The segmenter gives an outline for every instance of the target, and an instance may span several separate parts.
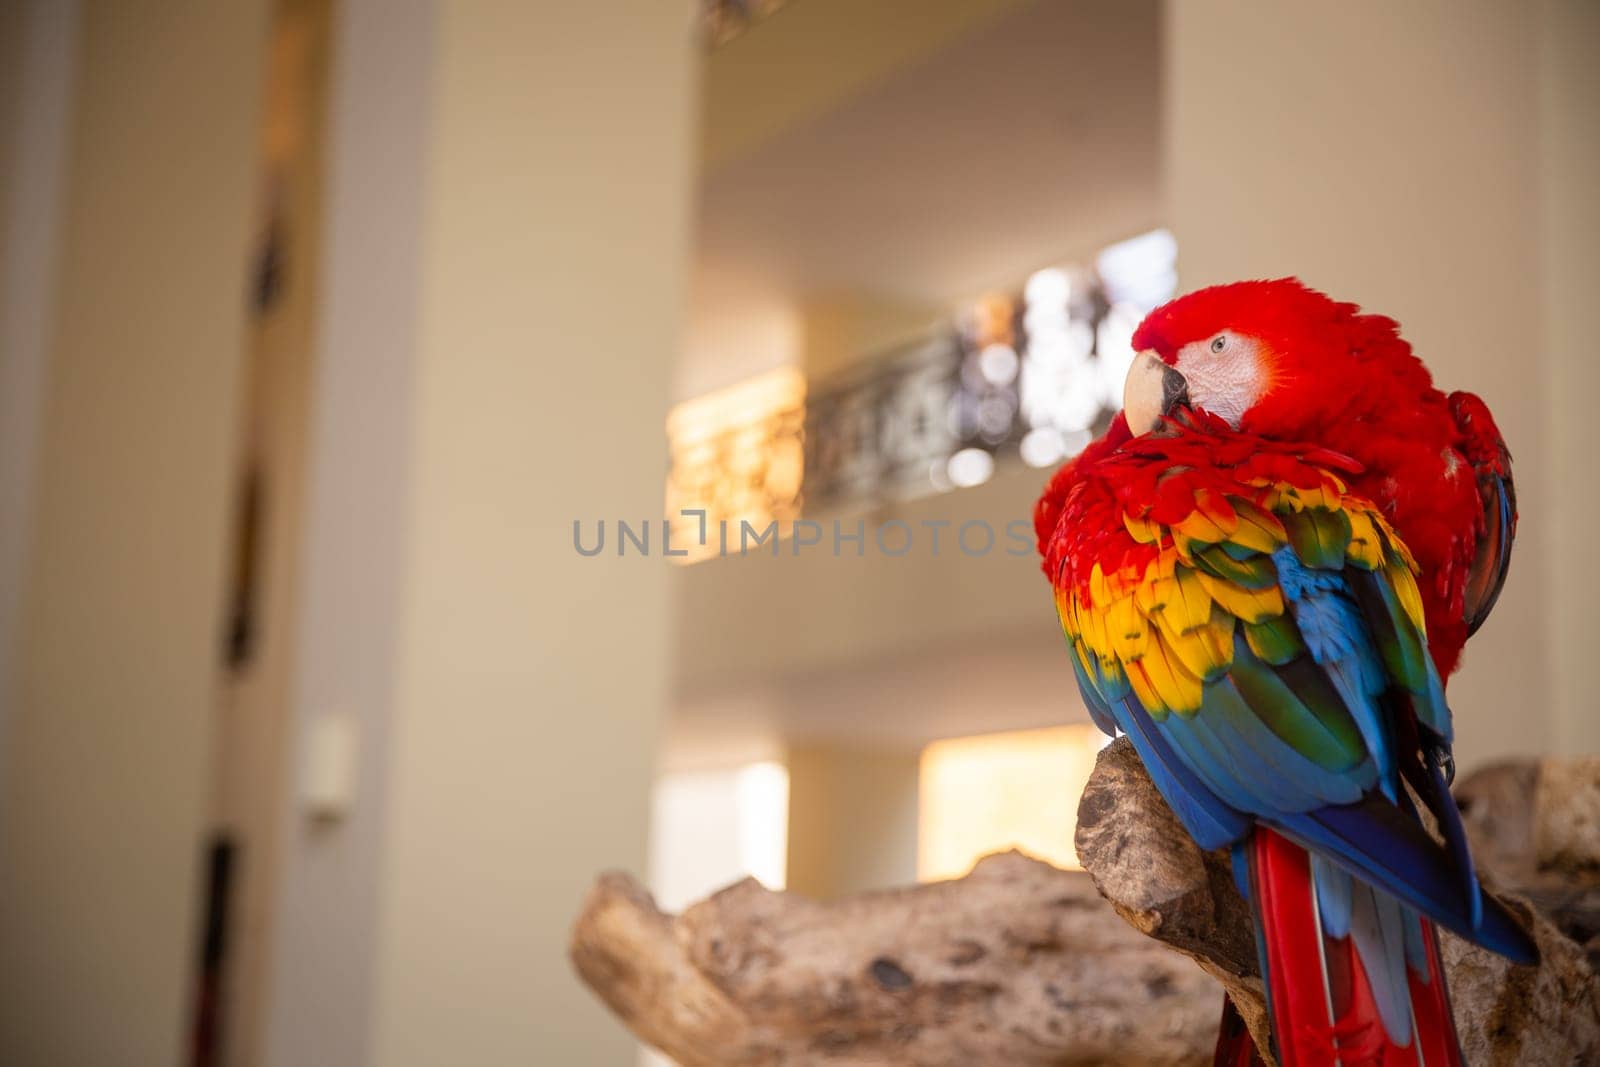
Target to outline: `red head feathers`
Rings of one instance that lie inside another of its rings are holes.
[[[1481,558],[1488,547],[1503,557],[1514,523],[1514,501],[1510,505],[1509,457],[1483,402],[1467,393],[1440,393],[1391,318],[1363,313],[1356,304],[1336,301],[1292,278],[1219,285],[1182,296],[1153,311],[1135,332],[1132,344],[1149,366],[1165,366],[1161,403],[1181,402],[1219,416],[1241,432],[1277,441],[1308,443],[1349,456],[1363,468],[1351,486],[1379,506],[1421,563],[1431,642],[1443,675],[1453,669],[1466,635],[1487,610],[1499,585],[1475,591],[1470,574],[1481,580],[1498,562]],[[1036,517],[1043,538],[1060,503],[1052,498],[1072,477],[1065,471],[1045,494]],[[1093,454],[1117,447],[1130,433],[1120,418],[1109,440],[1091,446]]]
[[[1195,406],[1206,407],[1244,429],[1272,437],[1314,439],[1342,421],[1371,421],[1375,415],[1409,421],[1408,410],[1434,391],[1429,373],[1400,336],[1394,319],[1362,313],[1356,304],[1336,301],[1292,278],[1250,281],[1205,288],[1177,299],[1151,313],[1133,336],[1134,349],[1152,351],[1164,362],[1186,371]],[[1220,374],[1218,366],[1233,344],[1247,348],[1248,366],[1234,366]],[[1214,385],[1221,394],[1206,400],[1206,385]]]

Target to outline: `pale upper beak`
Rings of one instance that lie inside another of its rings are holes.
[[[1129,429],[1135,435],[1147,433],[1157,428],[1163,417],[1171,416],[1177,408],[1190,403],[1186,378],[1175,369],[1162,361],[1153,350],[1146,349],[1138,353],[1131,365],[1124,385],[1124,412]]]

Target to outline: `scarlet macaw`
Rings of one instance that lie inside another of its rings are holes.
[[[1508,452],[1481,399],[1438,391],[1393,322],[1284,278],[1201,289],[1155,310],[1136,331],[1123,408],[1107,433],[1054,475],[1035,511],[1036,530],[1084,701],[1101,729],[1128,735],[1161,793],[1202,848],[1232,847],[1236,880],[1252,905],[1277,1055],[1282,1064],[1460,1064],[1433,923],[1522,963],[1537,959],[1536,946],[1514,918],[1479,886],[1450,792],[1452,725],[1443,685],[1503,584],[1517,517]],[[1441,828],[1444,846],[1423,830],[1413,793]],[[1245,1044],[1219,1043],[1219,1057],[1249,1057]]]

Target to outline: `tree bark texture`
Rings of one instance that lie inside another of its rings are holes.
[[[580,976],[636,1035],[687,1067],[955,1065],[1208,1064],[1225,987],[1259,1036],[1266,1020],[1250,920],[1223,853],[1204,853],[1187,837],[1124,739],[1104,750],[1080,805],[1077,846],[1088,873],[1062,871],[1015,852],[986,857],[963,879],[819,902],[742,881],[674,916],[660,912],[646,890],[625,873],[603,874],[591,890],[573,931],[570,955]],[[1457,790],[1486,882],[1530,926],[1544,956],[1540,967],[1520,968],[1446,933],[1441,940],[1460,1036],[1469,1064],[1600,1063],[1600,987],[1589,954],[1600,938],[1600,760],[1504,764],[1471,776]]]

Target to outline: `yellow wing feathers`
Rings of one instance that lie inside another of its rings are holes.
[[[1160,522],[1147,509],[1122,515],[1126,537],[1105,542],[1087,577],[1057,590],[1058,611],[1083,673],[1115,689],[1126,683],[1157,722],[1171,714],[1192,717],[1201,707],[1204,685],[1230,670],[1238,629],[1260,659],[1281,663],[1304,649],[1274,563],[1274,555],[1287,546],[1306,567],[1341,570],[1347,566],[1384,572],[1406,614],[1422,632],[1422,605],[1411,557],[1372,503],[1346,494],[1343,482],[1327,473],[1313,489],[1261,482],[1239,486],[1236,494],[1203,487],[1194,492],[1192,508],[1178,521]]]

